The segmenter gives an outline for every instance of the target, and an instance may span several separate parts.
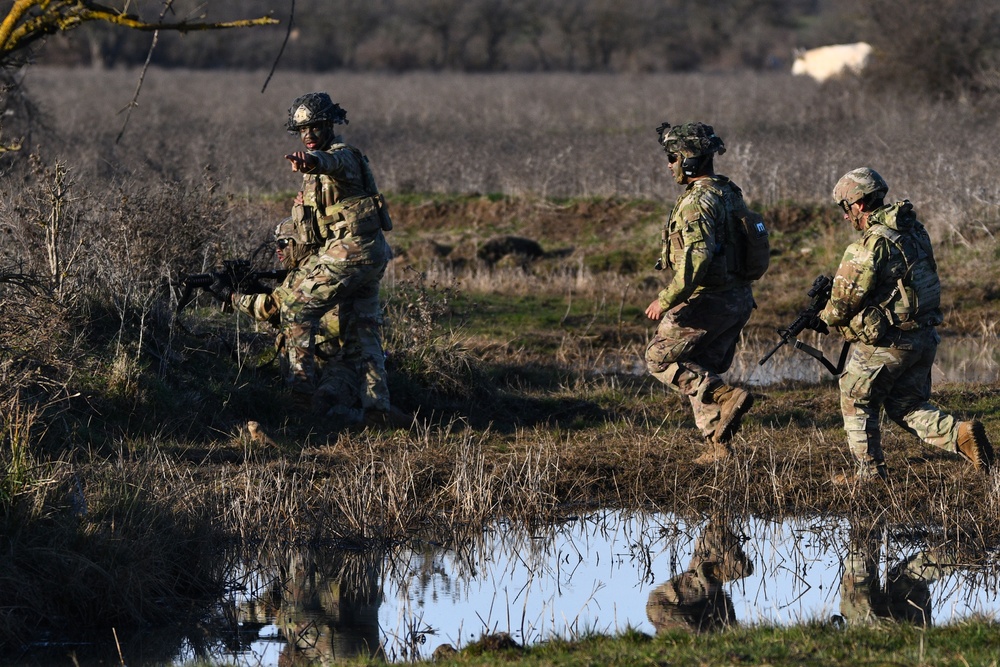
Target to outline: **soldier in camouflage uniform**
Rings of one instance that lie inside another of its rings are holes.
[[[876,477],[887,478],[879,424],[880,412],[883,407],[889,418],[927,443],[967,458],[977,469],[988,470],[993,461],[993,450],[982,423],[975,421],[961,422],[929,403],[932,367],[940,339],[935,329],[942,321],[940,306],[940,285],[930,240],[924,226],[917,220],[910,201],[883,203],[889,187],[879,174],[868,168],[859,168],[846,173],[834,187],[833,198],[844,211],[844,216],[863,236],[847,248],[834,279],[831,295],[816,324],[836,327],[844,337],[855,345],[840,381],[842,415],[850,449],[858,465],[857,475],[838,475],[837,482]]]
[[[295,361],[295,390],[315,390],[318,385],[318,362],[315,350],[324,317],[336,307],[350,326],[341,329],[343,362],[354,366],[361,379],[358,401],[368,423],[408,427],[408,418],[390,405],[381,332],[380,282],[392,253],[382,233],[392,228],[384,198],[378,191],[367,159],[358,149],[343,142],[334,125],[347,123],[346,112],[325,93],[309,93],[296,99],[289,110],[286,131],[299,136],[305,149],[285,156],[294,171],[303,173],[303,187],[293,207],[293,219],[311,234],[319,251],[298,288],[295,308],[290,309],[291,325],[284,344],[302,351]]]
[[[745,209],[741,190],[726,177],[714,173],[713,155],[725,153],[725,146],[712,127],[698,122],[672,127],[665,123],[656,129],[677,183],[686,186],[674,206],[662,234],[661,255],[657,268],[668,267],[674,271],[670,282],[644,311],[649,319],[661,321],[645,355],[647,367],[656,379],[689,398],[697,425],[709,447],[695,462],[705,465],[731,456],[729,443],[754,400],[747,390],[725,384],[719,376],[730,368],[741,331],[747,323],[754,305],[750,281],[735,272],[727,256],[732,256],[731,220]]]
[[[271,324],[280,331],[276,344],[282,375],[303,406],[316,413],[338,417],[347,423],[360,422],[363,416],[357,403],[360,382],[356,368],[345,360],[340,332],[352,330],[349,322],[342,322],[340,308],[336,303],[321,316],[314,331],[312,323],[307,327],[296,321],[295,314],[311,299],[301,291],[302,284],[319,263],[316,244],[309,241],[309,235],[291,217],[276,226],[275,234],[276,250],[279,261],[288,272],[281,284],[268,294],[232,294],[231,301],[234,309]],[[304,373],[304,358],[314,367],[311,376]],[[310,348],[302,349],[300,341],[308,341]]]

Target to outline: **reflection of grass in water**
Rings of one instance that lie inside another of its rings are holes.
[[[461,539],[455,527],[480,526],[501,514],[515,521],[542,522],[580,507],[650,507],[685,516],[714,513],[768,517],[833,513],[880,516],[895,524],[938,526],[946,538],[976,554],[1000,541],[996,481],[982,480],[956,457],[919,446],[912,437],[889,425],[886,430],[886,448],[892,475],[892,483],[835,490],[829,483],[830,476],[848,465],[834,387],[770,388],[763,392],[735,443],[736,458],[726,465],[706,468],[691,464],[701,447],[681,399],[644,379],[608,378],[577,383],[555,391],[600,407],[604,412],[582,413],[507,432],[466,429],[461,422],[404,433],[348,432],[329,444],[307,445],[294,459],[266,446],[239,441],[240,464],[200,467],[195,483],[186,464],[172,460],[168,441],[135,454],[138,460],[123,467],[128,499],[94,485],[102,476],[83,471],[84,491],[93,509],[83,525],[101,533],[112,517],[121,546],[136,540],[161,554],[169,553],[148,530],[171,537],[171,546],[199,545],[193,538],[176,539],[177,532],[211,524],[213,534],[272,544],[337,538],[364,545],[405,538],[417,527],[447,539]],[[966,416],[971,409],[997,415],[1000,393],[989,387],[947,387],[937,394],[938,401]],[[57,508],[43,485],[21,497]],[[54,540],[42,524],[32,524],[55,556],[64,540]],[[79,604],[88,598],[67,582],[57,593]],[[70,516],[55,513],[62,518],[48,526],[76,534]],[[188,576],[199,574],[189,558],[178,558]],[[142,513],[131,499],[144,498]],[[13,553],[32,553],[21,545]],[[28,539],[21,531],[10,538]]]
[[[737,625],[775,622],[786,625],[827,621],[815,614],[837,603],[837,587],[844,569],[835,565],[847,557],[849,541],[867,535],[875,539],[870,555],[882,588],[892,583],[882,575],[910,558],[936,563],[933,573],[911,570],[932,584],[934,621],[950,623],[963,619],[962,602],[971,603],[971,598],[955,599],[958,589],[971,596],[994,579],[995,562],[980,570],[952,550],[944,532],[848,529],[847,519],[819,518],[770,522],[755,518],[714,516],[710,518],[600,511],[580,514],[546,525],[505,522],[458,533],[444,545],[421,540],[387,550],[385,591],[396,601],[396,626],[381,628],[389,639],[388,653],[417,650],[425,655],[446,640],[477,655],[481,646],[468,640],[480,634],[508,633],[521,644],[536,644],[555,635],[573,641],[585,640],[593,633],[621,631],[625,617],[621,609],[643,608],[629,597],[651,595],[650,589],[702,563],[713,562],[735,604]],[[415,629],[426,644],[411,646]],[[874,586],[874,609],[883,609]],[[899,593],[906,593],[906,582],[896,582]],[[729,583],[751,577],[739,585]],[[851,561],[855,569],[865,564]]]
[[[1000,352],[995,335],[967,336],[956,337],[952,336],[944,337],[939,347],[935,365],[934,379],[947,382],[995,382],[1000,376]]]

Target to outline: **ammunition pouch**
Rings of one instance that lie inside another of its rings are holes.
[[[869,306],[856,315],[849,323],[841,328],[841,333],[847,342],[859,342],[869,345],[874,345],[885,335],[889,328],[889,321],[883,309],[877,306]]]
[[[317,218],[315,208],[304,204],[294,204],[292,208],[292,221],[295,228],[298,241],[304,245],[309,246],[317,246],[322,244],[322,238],[317,225]]]
[[[325,241],[332,238],[341,238],[348,235],[357,236],[366,236],[383,229],[378,201],[382,195],[350,198],[327,207],[324,215],[318,218],[318,228],[320,237]]]
[[[381,229],[386,232],[393,230],[393,224],[388,209],[388,205],[383,195],[380,193],[374,196],[376,201],[378,210]]]

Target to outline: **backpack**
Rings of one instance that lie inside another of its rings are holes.
[[[735,220],[737,257],[734,273],[747,280],[753,281],[761,278],[769,267],[770,253],[769,234],[763,218],[760,214],[744,206],[742,212],[736,215]]]

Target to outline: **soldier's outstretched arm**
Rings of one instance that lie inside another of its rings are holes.
[[[292,170],[296,172],[309,173],[317,166],[317,162],[316,158],[306,151],[298,151],[284,156],[291,164]]]

